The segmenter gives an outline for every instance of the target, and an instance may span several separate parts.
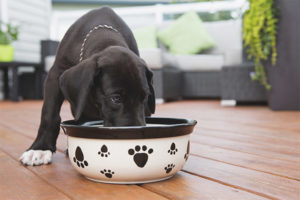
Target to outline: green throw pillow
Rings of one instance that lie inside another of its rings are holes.
[[[150,27],[146,27],[133,30],[133,33],[137,43],[139,49],[153,48],[157,48],[158,47],[157,43],[156,32],[156,27],[154,26],[148,26]]]
[[[174,54],[196,54],[204,50],[210,49],[215,46],[215,42],[206,30],[201,20],[198,16],[196,12],[188,12],[179,18],[172,24],[167,28],[163,30],[158,33],[158,37],[162,42],[164,44],[168,47],[170,52]]]

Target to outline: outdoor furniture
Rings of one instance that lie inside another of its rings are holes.
[[[242,27],[240,18],[239,20],[234,20],[211,22],[205,22],[204,25],[207,31],[212,37],[216,43],[216,46],[210,50],[194,55],[174,55],[174,59],[178,62],[178,67],[183,71],[183,83],[182,98],[219,98],[221,95],[220,73],[224,65],[234,65],[242,63],[242,46],[241,29]]]
[[[160,73],[165,74],[173,67],[173,71],[177,71],[176,76],[169,74],[170,80],[164,80],[166,76],[157,77],[153,80],[156,87],[157,97],[165,100],[170,99],[174,100],[180,98],[220,98],[221,94],[221,71],[224,65],[240,65],[242,61],[243,48],[242,44],[241,31],[242,28],[241,19],[236,20],[232,20],[212,22],[205,22],[203,23],[207,31],[215,41],[216,45],[214,48],[198,54],[190,55],[176,55],[169,53],[168,49],[159,41],[159,48],[149,49],[140,49],[141,56],[152,70],[154,70],[157,75],[161,69]],[[163,30],[172,24],[174,20],[170,20],[164,22],[158,26],[158,30]],[[170,91],[179,91],[179,95],[175,92],[170,93]],[[164,82],[163,86],[158,81]]]
[[[182,72],[182,81],[183,79],[182,88],[182,94],[181,92],[182,97],[187,99],[192,98],[190,99],[201,98],[220,98],[221,90],[220,75],[220,71],[186,71]]]
[[[42,40],[41,43],[41,61],[44,66],[45,71],[48,72],[52,66],[55,60],[55,57],[57,49],[59,45],[59,41],[49,40]]]
[[[18,71],[20,67],[34,67],[35,71],[34,73],[35,75],[35,87],[31,89],[35,90],[35,99],[40,99],[42,96],[42,80],[43,66],[41,63],[27,62],[14,61],[12,62],[0,62],[0,68],[3,72],[4,99],[10,99],[13,101],[19,101],[19,97],[20,93],[19,88],[19,80]],[[11,71],[12,75],[12,83],[10,87],[9,80],[9,71]]]
[[[220,79],[221,85],[221,97],[222,101],[233,100],[236,102],[267,102],[267,93],[265,88],[259,82],[251,80],[251,73],[254,72],[254,63],[249,62],[239,65],[223,66]]]
[[[182,82],[182,74],[180,70],[176,68],[172,67],[165,67],[161,69],[152,69],[153,75],[153,83],[155,94],[156,99],[160,99],[167,102],[168,101],[172,101],[177,100],[181,98]]]

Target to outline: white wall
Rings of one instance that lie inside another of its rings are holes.
[[[155,5],[151,6],[141,6],[129,7],[113,8],[115,12],[121,16],[124,21],[128,24],[130,28],[134,29],[143,26],[155,25],[159,25],[165,20],[163,15],[171,14],[175,14],[184,13],[188,11],[193,10],[199,12],[215,12],[227,10],[242,12],[242,8],[247,5],[247,0],[233,0],[231,1],[226,1],[204,2],[197,3],[175,4],[160,5],[160,4]],[[81,9],[77,8],[76,10],[62,10],[57,7],[55,7],[51,19],[51,33],[50,38],[54,40],[61,40],[65,33],[72,23],[73,23],[80,17],[90,10],[84,7]]]
[[[51,5],[51,0],[0,0],[0,20],[6,22],[11,22],[20,25],[20,29],[19,40],[13,43],[15,50],[14,60],[19,61],[40,62],[40,41],[44,39],[50,39],[50,29]],[[0,100],[3,99],[3,80],[2,75],[0,70]]]
[[[3,16],[5,21],[16,23],[20,25],[20,29],[19,40],[12,44],[15,48],[14,60],[23,61],[36,62],[40,62],[40,41],[44,39],[48,39],[50,35],[50,24],[51,0],[0,0],[5,3],[1,5],[6,5],[6,8],[0,8],[6,10],[6,16]]]

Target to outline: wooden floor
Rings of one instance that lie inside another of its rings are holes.
[[[158,199],[237,199],[241,200],[252,199],[300,199],[300,112],[274,112],[263,106],[221,107],[219,101],[183,101],[158,105],[156,116],[182,117],[196,119],[198,123],[191,137],[191,155],[183,170],[169,180],[155,183],[139,185],[115,185],[96,183],[87,180],[76,172],[72,167],[69,161],[63,153],[66,148],[66,136],[61,133],[57,144],[58,150],[54,156],[52,165],[33,167],[24,167],[18,161],[19,156],[32,142],[36,135],[39,123],[42,101],[25,101],[20,103],[0,102],[0,199],[25,200],[36,199],[40,200],[49,199],[53,200],[66,199],[101,199],[108,200],[143,199],[147,200]],[[61,115],[63,120],[71,118],[68,105],[64,104]]]

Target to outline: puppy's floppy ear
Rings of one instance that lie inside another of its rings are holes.
[[[145,71],[148,84],[150,91],[150,95],[148,97],[147,105],[148,107],[146,115],[150,115],[155,113],[155,106],[156,108],[155,99],[155,94],[153,86],[153,74],[151,70],[147,67],[145,67]],[[150,111],[151,113],[148,112]]]
[[[75,66],[65,71],[61,76],[59,80],[60,87],[66,99],[70,102],[71,106],[74,110],[72,110],[74,117],[75,115],[75,121],[79,119],[82,112],[83,112],[89,92],[90,92],[94,82],[94,78],[100,73],[101,67],[97,62],[97,57],[91,57],[81,62]]]

